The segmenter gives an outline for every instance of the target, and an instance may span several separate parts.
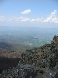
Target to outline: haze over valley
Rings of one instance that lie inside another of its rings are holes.
[[[43,44],[47,44],[51,43],[51,41],[53,37],[53,36],[58,34],[58,29],[56,28],[46,28],[32,27],[10,27],[4,26],[0,26],[0,44],[3,44],[1,45],[0,46],[2,48],[6,48],[7,50],[7,46],[10,47],[8,49],[13,48],[13,50],[18,51],[26,51],[24,50],[28,49],[36,47],[39,47],[43,45]],[[4,44],[8,44],[9,45],[7,45]],[[6,45],[5,46],[4,46],[2,45]]]

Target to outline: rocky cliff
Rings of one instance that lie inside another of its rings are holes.
[[[46,44],[38,48],[34,48],[29,50],[25,50],[27,51],[23,53],[22,52],[21,57],[17,66],[14,68],[8,70],[8,74],[5,70],[4,72],[6,73],[2,73],[2,76],[1,74],[0,78],[58,78],[58,36],[55,35],[53,38],[53,41],[52,39],[51,44]],[[21,72],[22,72],[22,74],[18,74]]]

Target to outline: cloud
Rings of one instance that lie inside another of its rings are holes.
[[[23,18],[22,16],[21,21],[27,22],[30,22],[30,18],[24,17]]]
[[[56,17],[57,11],[55,10],[42,22],[51,22],[52,24],[52,22],[56,23],[57,20],[58,22],[58,18]]]
[[[30,9],[26,9],[28,10],[24,10],[23,12],[20,13],[23,14],[28,14],[32,11]]]
[[[6,19],[6,17],[2,16],[0,16],[0,22],[7,20]]]
[[[54,18],[53,17],[52,22],[57,23],[58,23],[58,18]]]
[[[31,22],[43,22],[44,18],[37,18],[35,19],[31,19]]]
[[[7,22],[11,22],[15,23],[13,22],[17,23],[24,22],[37,23],[57,23],[58,25],[58,21],[57,12],[55,9],[53,12],[50,12],[52,13],[45,18],[44,17],[38,18],[32,18],[20,16],[16,17],[10,16],[11,17],[0,16],[0,22],[4,21]],[[30,12],[31,11],[25,10],[24,12],[25,14]],[[30,9],[29,8],[29,10],[30,10]]]
[[[10,16],[12,17],[7,18],[7,21],[12,22],[19,22],[21,18],[22,17],[16,17]]]

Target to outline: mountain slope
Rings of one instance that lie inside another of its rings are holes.
[[[19,76],[17,77],[27,78],[31,78],[29,77],[36,78],[58,78],[58,36],[55,35],[53,38],[53,41],[52,39],[51,44],[46,44],[40,47],[31,49],[29,51],[27,48],[26,52],[22,53],[21,55],[21,59],[20,59],[18,64],[15,68],[11,70],[9,68],[9,71],[3,74],[2,74],[0,78],[4,78],[4,76],[8,78],[10,77],[14,78],[13,77],[12,73],[14,73],[14,76],[14,77]],[[29,67],[32,65],[32,67],[35,66],[34,68]],[[22,70],[21,73],[22,73],[21,75],[19,71]],[[15,74],[14,72],[14,70],[16,72]],[[36,74],[34,73],[35,71],[36,73]],[[35,74],[35,76],[33,75]]]

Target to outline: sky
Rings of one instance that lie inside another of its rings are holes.
[[[26,1],[22,1],[8,0],[9,1],[5,0],[4,1],[0,1],[0,26],[11,26],[15,27],[13,26],[26,27],[33,27],[48,28],[58,28],[58,2],[57,4],[58,1],[54,0],[56,1],[52,0],[47,0],[43,1],[45,0],[38,1],[40,0],[36,1],[31,1],[33,0],[29,1],[25,0]]]

